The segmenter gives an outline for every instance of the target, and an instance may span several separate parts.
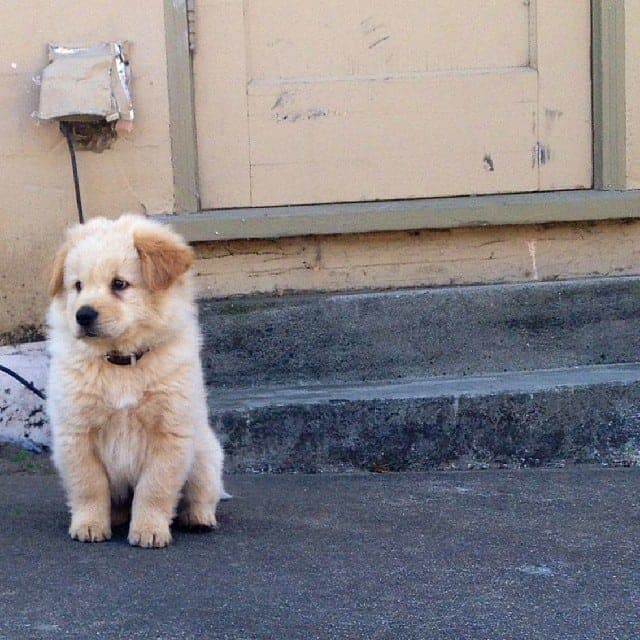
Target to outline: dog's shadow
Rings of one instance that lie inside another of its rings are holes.
[[[179,534],[180,536],[193,534],[197,536],[202,536],[205,534],[215,534],[220,533],[221,529],[224,529],[226,525],[230,524],[229,519],[226,514],[218,512],[217,517],[218,527],[209,527],[200,525],[196,526],[187,526],[181,523],[175,518],[171,525],[171,532]],[[112,529],[112,535],[111,542],[126,543],[129,530],[130,520],[113,526]]]

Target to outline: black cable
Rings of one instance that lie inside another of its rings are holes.
[[[60,127],[61,131],[66,139],[70,154],[75,192],[78,216],[80,224],[84,224],[84,220],[81,197],[76,158],[72,134],[72,125],[68,122],[60,121]]]
[[[44,393],[38,389],[31,383],[10,369],[0,364],[0,371],[4,372],[15,379],[43,400],[46,400],[46,397]]]

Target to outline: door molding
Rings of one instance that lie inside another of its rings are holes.
[[[640,217],[640,190],[626,191],[626,139],[625,32],[624,2],[620,0],[591,0],[592,18],[592,85],[594,188],[590,190],[563,191],[357,203],[227,209],[200,211],[195,206],[187,210],[194,213],[158,216],[162,220],[171,224],[190,241],[209,241],[239,239],[287,237],[321,234],[335,234],[513,224],[524,224],[635,218]],[[165,5],[173,5],[169,0],[165,0]]]
[[[625,189],[627,184],[626,169],[626,136],[625,35],[625,9],[623,0],[592,0],[592,85],[593,107],[594,171],[594,188],[599,189]]]
[[[640,214],[640,190],[620,191],[579,190],[514,194],[336,204],[285,206],[211,210],[189,214],[156,216],[162,221],[170,224],[190,242],[267,238],[443,228],[585,221],[590,220],[637,218]]]
[[[169,124],[174,187],[174,208],[177,213],[185,213],[199,209],[199,201],[197,177],[197,152],[193,89],[192,63],[189,42],[189,27],[187,15],[187,5],[185,0],[164,0],[166,56],[170,123]]]

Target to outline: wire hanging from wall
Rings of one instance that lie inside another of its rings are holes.
[[[73,127],[70,122],[62,121],[60,123],[60,129],[66,139],[69,151],[71,162],[75,194],[78,217],[80,224],[84,224],[84,219],[79,180],[73,135]]]

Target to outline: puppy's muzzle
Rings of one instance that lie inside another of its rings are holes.
[[[81,306],[76,313],[76,320],[78,324],[82,329],[84,335],[91,336],[97,335],[95,331],[95,325],[99,314],[92,306]]]

